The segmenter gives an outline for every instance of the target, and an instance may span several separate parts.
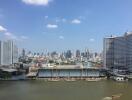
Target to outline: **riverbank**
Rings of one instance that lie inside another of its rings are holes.
[[[107,77],[102,77],[104,78],[36,78],[36,80],[40,80],[51,81],[78,81],[82,80],[83,81],[96,81],[107,80]]]
[[[91,77],[93,78],[39,78],[35,77],[33,78],[0,78],[0,81],[25,81],[36,80],[36,81],[40,80],[49,81],[92,81],[97,82],[98,81],[107,80],[107,77],[104,77],[100,78],[102,77],[96,78]]]

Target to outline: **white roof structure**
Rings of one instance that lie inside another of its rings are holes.
[[[1,67],[2,71],[9,72],[16,72],[18,70],[16,69],[12,69],[6,68],[2,68]]]
[[[132,31],[127,32],[125,34],[126,36],[131,35],[132,35]]]

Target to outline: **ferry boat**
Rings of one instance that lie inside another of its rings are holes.
[[[120,82],[128,81],[128,78],[120,76],[116,76],[112,78],[115,79],[113,80]]]

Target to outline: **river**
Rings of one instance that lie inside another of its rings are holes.
[[[35,80],[31,81],[0,81],[0,100],[102,100],[102,98],[116,94],[122,93],[122,96],[117,100],[132,100],[132,82],[125,82],[123,83],[111,81],[110,80],[95,82],[80,81],[70,82],[63,81],[53,82],[47,82],[43,80]]]

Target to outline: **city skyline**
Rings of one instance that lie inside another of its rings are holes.
[[[100,1],[94,0],[96,1],[83,0],[83,2],[80,0],[72,1],[74,0],[34,0],[36,1],[30,0],[0,0],[0,39],[12,39],[16,40],[19,44],[20,48],[25,48],[32,51],[41,51],[45,50],[52,51],[58,51],[82,49],[88,48],[89,49],[98,52],[102,52],[103,48],[103,41],[102,41],[104,37],[112,35],[121,35],[126,31],[131,31],[132,29],[131,28],[132,24],[130,21],[132,16],[131,9],[132,9],[131,4],[132,3],[130,0],[124,1],[104,0]]]

